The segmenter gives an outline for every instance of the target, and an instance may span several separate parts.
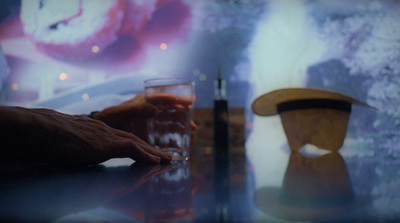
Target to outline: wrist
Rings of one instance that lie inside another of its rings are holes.
[[[97,119],[96,116],[97,113],[98,115],[99,111],[93,111],[88,115],[86,116],[92,119]]]

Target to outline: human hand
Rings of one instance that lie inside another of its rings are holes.
[[[149,118],[154,117],[157,111],[156,107],[146,102],[144,94],[139,94],[132,99],[125,102],[119,105],[107,108],[100,112],[94,114],[94,118],[102,121],[108,125],[114,128],[124,131],[132,133],[148,143],[147,130],[146,123]],[[197,128],[196,124],[191,120],[191,126],[192,130],[196,130]]]
[[[158,163],[171,160],[171,156],[152,147],[138,137],[133,134],[112,128],[100,121],[81,116],[66,115],[49,109],[33,109],[11,108],[14,112],[8,111],[9,117],[4,117],[2,129],[4,140],[0,144],[9,150],[3,152],[19,160],[48,162],[51,163],[67,165],[81,164],[85,165],[90,164],[97,164],[112,158],[119,158],[128,157],[138,162],[154,163]],[[7,127],[9,131],[5,131]]]

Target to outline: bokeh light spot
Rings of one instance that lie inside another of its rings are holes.
[[[11,84],[11,89],[14,90],[18,90],[18,83],[15,82]]]
[[[193,69],[193,75],[198,76],[202,73],[201,72],[199,69],[195,69],[194,71]]]
[[[85,92],[82,96],[82,100],[84,101],[88,101],[89,99],[89,95],[86,93]]]
[[[100,51],[100,47],[96,45],[94,47],[93,45],[91,49],[93,53],[99,53]]]
[[[65,73],[63,72],[59,74],[59,79],[62,81],[66,80],[68,75]]]
[[[205,81],[207,78],[206,74],[203,73],[199,75],[199,80],[201,81]]]
[[[160,46],[161,51],[162,50],[166,50],[168,46],[166,43],[161,43]]]

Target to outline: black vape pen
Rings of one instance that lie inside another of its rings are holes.
[[[215,180],[214,179],[215,186],[216,212],[217,222],[229,222],[229,207],[230,185],[230,170],[229,166],[230,162],[229,154],[229,125],[228,102],[226,96],[226,83],[221,76],[221,70],[218,68],[218,77],[214,84],[215,91],[214,108],[214,158]]]

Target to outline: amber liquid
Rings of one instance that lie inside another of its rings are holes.
[[[168,93],[155,93],[146,95],[146,101],[156,107],[157,109],[155,116],[147,121],[147,127],[149,143],[160,150],[170,153],[173,157],[173,159],[188,159],[190,154],[191,132],[192,108],[192,98]]]

